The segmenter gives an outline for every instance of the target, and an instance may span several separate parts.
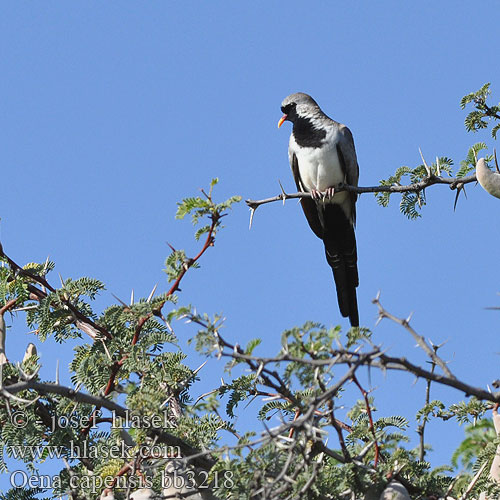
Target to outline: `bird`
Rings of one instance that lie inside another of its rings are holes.
[[[500,198],[500,171],[498,165],[496,161],[496,152],[495,154],[496,172],[490,170],[487,166],[484,158],[479,159],[476,164],[476,177],[483,189],[496,198]]]
[[[356,292],[359,282],[357,263],[357,249],[354,229],[356,220],[356,207],[357,193],[343,191],[335,192],[335,187],[340,183],[358,186],[359,170],[353,137],[348,127],[329,118],[321,109],[314,99],[306,93],[298,92],[287,96],[281,103],[282,116],[278,123],[278,129],[286,120],[293,124],[288,150],[289,161],[298,192],[310,193],[311,197],[302,197],[300,202],[307,221],[314,234],[323,241],[326,259],[332,269],[340,312],[343,317],[348,317],[351,325],[355,327],[359,326],[359,317]]]
[[[33,343],[29,343],[26,349],[23,359],[23,364],[33,356],[37,356],[37,351],[36,347]]]
[[[383,491],[378,500],[412,500],[406,488],[400,482],[392,480]]]

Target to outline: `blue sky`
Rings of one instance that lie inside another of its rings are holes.
[[[189,222],[174,220],[177,200],[195,194],[215,176],[221,179],[215,195],[222,200],[236,193],[247,199],[279,194],[278,179],[291,192],[294,188],[287,157],[289,125],[277,130],[281,99],[295,91],[309,92],[331,117],[348,125],[354,134],[360,168],[360,185],[375,185],[401,165],[418,166],[420,147],[429,162],[441,154],[460,162],[471,144],[484,139],[492,150],[494,143],[488,133],[467,134],[463,125],[465,114],[459,107],[460,97],[491,80],[495,99],[500,100],[497,32],[485,22],[499,15],[495,2],[324,2],[173,2],[54,2],[2,2],[0,21],[0,84],[1,240],[5,250],[16,262],[42,261],[50,254],[63,278],[90,275],[105,281],[107,289],[97,303],[102,308],[114,300],[111,293],[123,298],[148,295],[156,282],[163,291],[167,285],[162,269],[169,243],[194,255],[197,249]],[[500,239],[497,200],[471,185],[453,212],[454,194],[443,186],[429,189],[422,219],[411,222],[399,213],[396,196],[387,210],[378,206],[372,195],[364,195],[358,202],[359,303],[361,324],[374,329],[375,341],[389,348],[391,353],[425,361],[406,332],[385,322],[374,328],[377,310],[370,302],[380,289],[384,307],[402,317],[414,310],[413,327],[435,342],[448,341],[442,352],[457,375],[483,387],[498,377],[498,314],[483,307],[499,305],[500,270],[496,262]],[[253,337],[264,337],[261,353],[276,353],[282,330],[312,319],[329,326],[348,323],[338,313],[331,273],[323,257],[320,241],[311,233],[296,202],[260,207],[249,232],[248,210],[242,202],[226,220],[226,228],[201,263],[202,268],[187,275],[179,302],[196,304],[198,310],[226,315],[225,337],[243,344]],[[411,417],[424,401],[424,385],[400,374],[389,374],[387,378],[371,377],[379,415],[401,413]],[[448,461],[463,432],[449,423],[428,425],[430,441],[439,437],[431,458],[435,466]],[[57,357],[67,367],[73,345],[60,347],[50,340],[41,348],[45,374],[50,377]],[[32,339],[19,322],[7,340],[8,357],[18,360]],[[199,388],[200,393],[217,383],[223,368],[212,361]],[[182,346],[194,331],[180,323],[175,326]],[[463,396],[436,388],[433,394],[452,402]],[[201,361],[194,356],[189,361],[194,367]]]

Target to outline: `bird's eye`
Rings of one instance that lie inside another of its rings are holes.
[[[295,103],[291,103],[281,107],[281,111],[285,114],[289,114],[292,109],[295,108]]]

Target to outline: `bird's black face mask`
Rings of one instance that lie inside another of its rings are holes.
[[[288,120],[293,122],[293,121],[296,116],[296,105],[295,103],[291,103],[289,104],[281,107],[281,110],[284,114],[281,118],[278,123],[278,127],[279,129],[284,122],[284,121]]]

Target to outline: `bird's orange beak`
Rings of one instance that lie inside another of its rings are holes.
[[[278,123],[278,128],[282,127],[281,126],[287,118],[287,116],[285,113],[280,119]]]

